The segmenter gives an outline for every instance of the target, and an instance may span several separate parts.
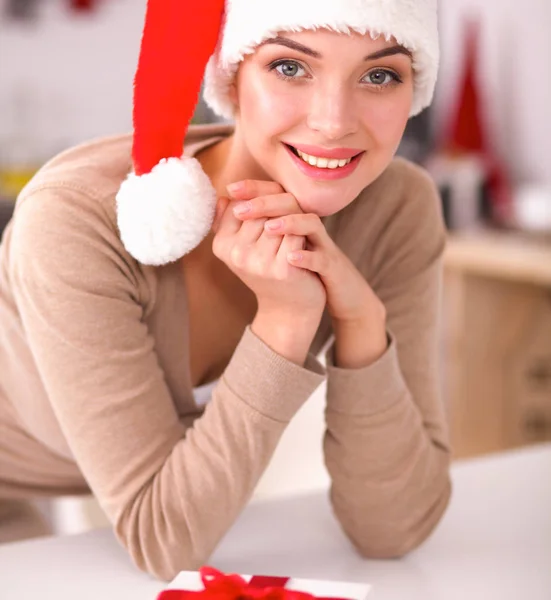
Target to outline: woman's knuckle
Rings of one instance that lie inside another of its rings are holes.
[[[262,256],[257,253],[251,255],[249,264],[250,268],[254,273],[258,275],[262,275],[265,271],[266,265],[266,261]]]
[[[212,247],[213,253],[217,258],[225,262],[227,259],[227,241],[223,237],[218,239],[214,239]]]
[[[288,277],[288,269],[284,265],[280,266],[279,266],[274,270],[273,277],[275,280],[280,282],[285,281]]]
[[[246,257],[246,250],[244,246],[240,244],[235,244],[231,249],[229,253],[229,258],[232,264],[237,267],[241,267],[244,265]]]

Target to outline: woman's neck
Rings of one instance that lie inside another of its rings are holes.
[[[231,183],[248,179],[256,179],[265,180],[269,178],[258,165],[249,152],[236,130],[232,135],[198,153],[196,157],[212,183],[218,196],[223,196],[227,195],[226,187]]]

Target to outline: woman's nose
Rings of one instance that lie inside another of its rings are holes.
[[[356,132],[359,120],[353,100],[352,91],[333,85],[315,90],[310,99],[310,105],[308,109],[307,124],[309,128],[320,133],[325,139],[334,141],[338,140]]]

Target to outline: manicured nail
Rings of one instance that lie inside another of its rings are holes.
[[[237,204],[236,204],[233,209],[234,215],[239,216],[243,215],[251,211],[251,203],[249,202],[242,202]]]
[[[231,194],[237,193],[242,190],[244,186],[243,182],[238,182],[227,185],[227,191]]]
[[[282,220],[270,220],[272,221],[267,221],[265,224],[265,228],[269,230],[276,230],[280,228],[282,224]]]

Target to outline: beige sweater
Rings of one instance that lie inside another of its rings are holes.
[[[450,493],[448,436],[439,392],[438,325],[441,264],[445,235],[435,186],[421,169],[399,158],[344,211],[324,222],[330,234],[361,271],[386,306],[391,344],[384,356],[367,368],[350,370],[333,367],[329,350],[326,371],[314,357],[330,337],[330,321],[325,314],[304,368],[287,361],[246,330],[206,409],[194,403],[189,372],[186,295],[182,273],[175,263],[160,267],[141,266],[124,250],[116,227],[115,194],[130,168],[130,135],[96,141],[66,152],[49,162],[23,191],[2,242],[0,254],[0,498],[83,493],[91,489],[113,523],[117,536],[139,567],[165,579],[204,563],[249,499],[287,424],[326,376],[328,383],[324,454],[332,482],[330,495],[336,518],[361,554],[373,557],[399,556],[418,545],[431,532],[445,510]],[[187,155],[229,131],[226,126],[192,128],[186,147]]]

